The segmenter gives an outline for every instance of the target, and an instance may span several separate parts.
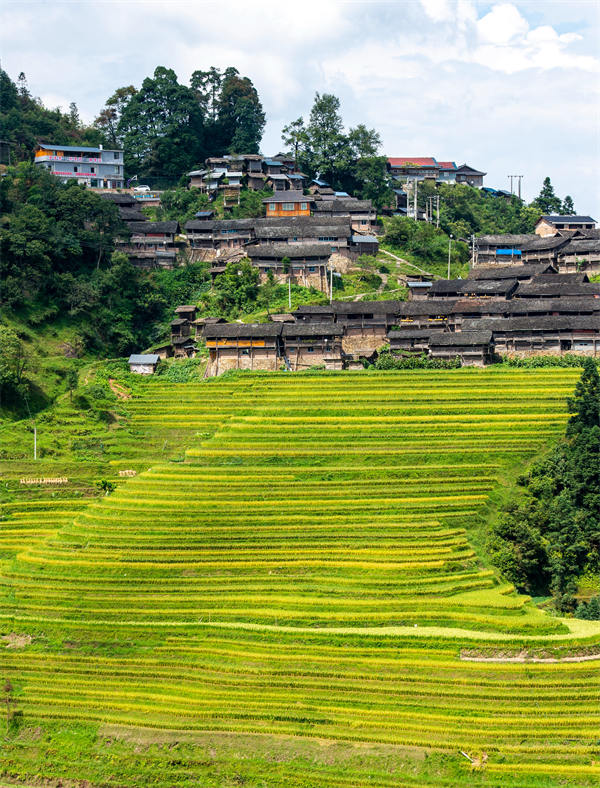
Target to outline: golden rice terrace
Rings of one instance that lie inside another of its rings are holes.
[[[139,467],[137,477],[121,479],[115,492],[99,499],[52,497],[7,505],[0,523],[0,679],[9,678],[14,690],[3,699],[20,714],[4,742],[0,775],[32,785],[39,775],[56,780],[89,780],[90,785],[410,786],[431,785],[587,786],[600,783],[600,659],[600,625],[550,617],[504,582],[486,562],[483,544],[491,497],[533,456],[561,434],[567,417],[565,403],[578,377],[578,370],[460,370],[391,373],[255,374],[197,384],[139,383],[141,394],[127,401],[130,432],[113,438],[118,468]],[[162,460],[161,436],[183,435],[175,461]]]

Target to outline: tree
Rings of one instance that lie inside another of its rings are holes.
[[[549,215],[557,214],[561,211],[562,203],[560,199],[556,195],[553,187],[551,183],[550,177],[546,177],[543,182],[543,185],[539,195],[534,201],[539,210],[542,214]]]
[[[215,283],[217,305],[222,310],[231,314],[235,314],[252,308],[258,292],[259,278],[259,272],[247,259],[240,262],[231,261],[226,265],[224,273],[220,274]]]
[[[576,214],[576,212],[572,197],[568,195],[564,198],[560,212],[561,215],[568,215],[572,216]]]
[[[241,78],[237,72],[224,78],[218,104],[218,120],[222,136],[229,153],[239,153],[258,154],[266,119],[257,91],[249,78]]]
[[[291,122],[282,130],[282,139],[285,145],[293,151],[297,165],[311,177],[321,177],[335,188],[354,191],[357,187],[356,170],[358,159],[375,157],[381,143],[379,135],[374,129],[369,129],[362,123],[345,134],[340,110],[340,100],[334,94],[322,94],[316,93],[307,127],[302,116]]]
[[[70,402],[74,401],[73,400],[73,391],[77,389],[78,383],[78,376],[77,371],[74,367],[70,367],[67,371],[65,378],[66,386],[69,392]]]
[[[125,151],[125,166],[128,174],[141,174],[172,177],[178,176],[204,157],[203,143],[204,135],[202,113],[195,94],[192,89],[178,83],[175,71],[162,67],[157,67],[152,78],[148,77],[143,82],[140,91],[131,96],[130,100],[124,105],[117,129],[118,135],[122,138]]]
[[[358,159],[376,157],[378,151],[381,146],[381,139],[379,133],[374,129],[368,129],[364,124],[360,124],[355,128],[350,130],[348,134],[348,140],[352,153],[353,158]]]
[[[387,168],[387,157],[370,156],[361,158],[357,162],[355,170],[355,177],[357,185],[356,190],[359,197],[363,199],[370,199],[378,211],[385,205],[390,204],[393,198],[393,193]]]
[[[283,128],[281,136],[284,144],[294,155],[295,168],[298,169],[298,158],[299,150],[305,146],[307,141],[307,135],[303,117],[299,118],[291,122]]]
[[[124,109],[137,91],[133,85],[119,88],[107,99],[104,109],[103,107],[93,125],[104,133],[109,143],[116,149],[122,146],[122,140],[121,136],[118,132],[119,123]]]
[[[585,358],[582,375],[575,388],[574,397],[568,400],[568,410],[572,415],[567,426],[567,435],[573,435],[579,433],[584,430],[596,427],[600,428],[600,377],[596,363],[592,358]]]
[[[0,324],[0,403],[4,394],[15,395],[21,390],[24,380],[24,373],[28,363],[28,357],[23,344],[17,335],[10,327]]]

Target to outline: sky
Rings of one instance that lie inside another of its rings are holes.
[[[572,195],[577,211],[600,220],[600,0],[515,0],[511,2],[479,2],[475,0],[300,0],[233,0],[182,2],[175,0],[54,0],[46,2],[3,0],[0,6],[0,63],[14,80],[23,70],[32,94],[40,97],[46,106],[66,108],[75,100],[83,120],[92,121],[116,87],[133,84],[137,87],[159,64],[173,69],[185,84],[194,70],[233,66],[255,83],[268,119],[261,152],[272,155],[282,149],[281,128],[292,119],[308,116],[316,92],[338,95],[346,127],[363,123],[380,131],[383,154],[390,156],[427,156],[464,163],[486,172],[485,185],[508,189],[508,174],[523,175],[523,195],[528,201],[538,194],[545,176],[550,176],[558,196]]]

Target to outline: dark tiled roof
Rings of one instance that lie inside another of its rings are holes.
[[[315,212],[341,213],[344,212],[348,213],[365,212],[373,211],[372,201],[368,200],[360,200],[352,198],[348,199],[322,200],[315,202]]]
[[[595,221],[592,217],[584,215],[542,215],[538,221],[543,220],[553,224],[556,223],[566,223],[570,224],[581,223],[595,223]]]
[[[517,284],[517,279],[511,279],[498,280],[484,279],[480,280],[474,279],[466,279],[464,280],[438,280],[434,282],[430,292],[431,296],[434,297],[446,293],[451,294],[455,293],[459,294],[506,295],[513,291]]]
[[[561,282],[542,284],[535,282],[520,284],[514,295],[515,298],[540,297],[591,296],[600,295],[600,283],[569,283]]]
[[[477,280],[525,279],[529,278],[547,271],[555,271],[550,264],[520,264],[504,266],[476,267],[469,272],[469,278]]]
[[[423,317],[448,315],[452,314],[458,299],[445,298],[441,299],[437,298],[429,298],[421,300],[416,300],[399,303],[399,316],[414,317],[425,316]]]
[[[396,327],[387,333],[388,338],[393,341],[400,341],[404,339],[428,339],[432,332],[432,329],[419,329],[399,327]]]
[[[520,246],[527,242],[538,238],[539,236],[532,234],[490,234],[477,237],[476,239],[478,246],[485,246],[489,245],[494,246],[505,246],[509,248],[516,246]]]
[[[529,317],[516,317],[505,319],[483,319],[467,321],[462,325],[472,328],[491,330],[497,333],[501,333],[521,331],[548,331],[571,330],[588,330],[600,332],[600,316],[573,316],[569,315],[547,316],[542,315]]]
[[[101,193],[102,198],[110,201],[115,203],[119,205],[132,205],[136,204],[136,200],[134,196],[129,194],[117,193]]]
[[[283,324],[270,322],[261,324],[225,323],[219,324],[205,325],[203,332],[205,338],[275,338],[281,335]]]
[[[344,326],[328,321],[317,323],[305,323],[301,322],[293,323],[285,323],[283,326],[283,334],[284,338],[295,336],[308,337],[331,336],[342,336],[344,332]]]
[[[133,233],[142,235],[158,233],[171,234],[176,234],[179,230],[179,225],[177,221],[173,221],[153,222],[147,221],[145,222],[132,222],[129,226]]]
[[[430,337],[430,347],[439,346],[472,346],[485,345],[490,343],[492,339],[492,330],[471,330],[452,333],[438,332],[433,332]]]
[[[266,243],[252,246],[247,248],[249,256],[252,260],[271,259],[281,259],[287,256],[291,260],[308,257],[328,260],[331,254],[331,251],[328,245],[323,243],[274,243],[270,244]]]
[[[314,201],[314,197],[304,195],[302,191],[298,190],[288,190],[286,191],[276,192],[273,196],[263,200],[262,203],[305,202],[309,203]]]

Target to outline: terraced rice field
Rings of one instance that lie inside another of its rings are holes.
[[[0,666],[17,689],[18,705],[28,726],[84,725],[122,740],[127,730],[153,730],[158,742],[169,736],[227,736],[239,744],[252,734],[265,758],[264,772],[252,773],[247,751],[235,766],[248,785],[425,785],[592,785],[600,781],[600,661],[542,663],[465,661],[460,654],[470,648],[495,657],[500,649],[590,649],[600,644],[600,628],[575,629],[542,613],[487,566],[480,546],[491,499],[501,483],[565,428],[565,403],[578,377],[577,370],[489,370],[363,374],[253,375],[198,385],[146,384],[142,395],[127,402],[133,427],[141,432],[186,430],[190,438],[178,462],[161,462],[155,435],[156,461],[109,496],[86,503],[66,500],[13,505],[0,526],[0,619],[2,632],[32,635],[24,649],[3,649]],[[115,778],[114,785],[226,785],[239,783],[199,781],[204,762],[196,753],[171,764],[159,752],[146,755],[155,781]],[[366,748],[359,764],[349,754],[344,768],[306,748],[313,743]],[[445,753],[453,765],[421,778],[406,763],[426,753]],[[27,777],[30,748],[11,749],[4,773]],[[81,772],[46,756],[47,775],[69,777]],[[474,773],[460,750],[484,765]],[[127,466],[126,443],[118,465]],[[287,756],[275,757],[284,740]]]

